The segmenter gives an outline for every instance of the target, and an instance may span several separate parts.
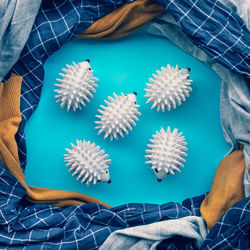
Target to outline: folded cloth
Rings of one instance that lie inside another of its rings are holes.
[[[20,106],[20,95],[21,89],[22,77],[12,74],[9,80],[5,83],[0,83],[0,108],[1,106],[0,113],[0,161],[6,166],[13,167],[11,166],[18,163],[18,151],[17,146],[15,140],[15,135],[18,129],[19,125],[21,121]]]
[[[250,249],[250,196],[238,202],[224,214],[211,230],[207,236],[201,248],[203,250],[207,249],[211,250],[212,249],[237,249],[241,250]]]
[[[134,227],[113,232],[104,243],[100,249],[155,249],[159,244],[166,249],[169,247],[169,244],[173,244],[173,240],[168,239],[178,236],[179,248],[187,248],[189,245],[199,249],[206,237],[207,233],[206,223],[210,230],[225,212],[227,212],[235,203],[244,198],[243,178],[245,165],[242,149],[234,152],[222,160],[217,169],[210,192],[203,201],[201,205],[201,215],[204,217],[191,216],[169,221],[159,222],[144,226]],[[160,242],[167,239],[170,240],[160,243]],[[189,239],[188,243],[185,239]]]
[[[156,3],[162,4],[165,8],[167,13],[171,14],[180,25],[183,31],[192,42],[194,44],[208,55],[215,61],[221,64],[234,72],[238,73],[246,78],[250,79],[250,73],[249,68],[250,60],[249,56],[250,38],[250,33],[243,21],[240,17],[230,10],[217,0],[196,0],[198,1],[190,0],[155,0]]]
[[[84,38],[99,38],[106,39],[117,38],[122,37],[131,33],[139,29],[146,24],[155,17],[166,11],[160,4],[155,3],[151,0],[138,0],[134,2],[126,4],[107,15],[93,23],[89,28],[79,35],[79,37]]]
[[[155,0],[160,4],[166,8],[167,13],[172,15],[182,28],[184,32],[191,40],[191,41],[206,53],[214,60],[220,63],[229,69],[250,78],[249,64],[250,60],[249,57],[250,33],[246,26],[250,20],[248,20],[245,25],[244,20],[248,19],[248,14],[250,6],[245,0],[241,0],[242,6],[239,2],[233,4],[234,0],[222,0],[218,1],[212,0],[208,1],[200,0],[193,2],[192,0],[184,2],[180,0],[168,1]],[[89,38],[112,38],[124,36],[138,29],[147,23],[160,8],[154,3],[150,3],[151,1],[142,0],[124,6],[111,13],[105,17],[98,20],[80,35],[80,37]],[[141,11],[139,21],[135,12]],[[242,16],[243,8],[246,13],[243,15],[243,21],[238,15]],[[237,5],[241,11],[237,11]],[[128,16],[123,16],[125,12]],[[239,70],[242,68],[244,71]]]
[[[178,240],[185,244],[183,244],[182,249],[187,248],[186,242],[181,239],[181,237],[189,239],[193,241],[194,247],[199,249],[204,241],[208,232],[205,221],[202,217],[194,216],[189,216],[178,219],[173,219],[165,221],[159,222],[154,223],[142,226],[133,227],[113,232],[103,244],[100,248],[100,250],[110,249],[119,250],[128,249],[132,250],[141,249],[149,249],[151,250],[156,249],[157,245],[162,241],[173,237],[180,236]]]
[[[243,149],[245,161],[245,169],[243,182],[245,191],[245,195],[246,197],[250,196],[250,84],[236,74],[226,73],[221,79],[225,79],[222,83],[221,93],[220,108],[221,120],[224,136],[226,139],[226,141],[232,145],[230,152],[236,149],[240,149],[240,145],[243,145]],[[221,70],[217,74],[223,74]]]
[[[201,205],[201,213],[204,218],[205,219],[209,229],[211,229],[224,213],[230,209],[234,204],[245,197],[244,193],[243,180],[244,173],[245,167],[245,163],[243,153],[241,150],[234,152],[223,159],[219,165],[216,172],[215,176],[213,180],[212,187],[209,194],[204,200]]]
[[[41,2],[41,0],[2,0],[0,3],[0,66],[0,83],[5,76],[16,62],[17,61],[26,42],[28,38],[36,16],[38,12]]]
[[[70,206],[66,208],[58,207],[46,204],[33,204],[24,199],[27,192],[25,188],[16,179],[10,172],[4,169],[2,164],[0,163],[0,241],[0,248],[23,249],[98,249],[113,231],[129,227],[146,224],[193,215],[194,216],[200,216],[199,209],[201,203],[205,195],[190,199],[185,200],[182,204],[172,202],[161,205],[149,204],[127,204],[113,208],[108,209],[100,204],[90,204]]]
[[[220,0],[223,4],[234,12],[238,14],[242,19],[245,23],[248,29],[250,28],[250,1],[248,0]]]
[[[4,83],[0,83],[0,155],[0,160],[6,169],[11,172],[14,176],[26,190],[26,195],[25,199],[37,203],[47,203],[55,205],[64,207],[78,204],[93,203],[99,203],[107,207],[111,207],[110,206],[98,200],[87,195],[75,192],[66,191],[62,191],[50,189],[34,187],[30,187],[26,185],[25,180],[24,174],[20,167],[19,163],[17,146],[15,139],[15,135],[17,131],[21,120],[20,103],[20,95],[21,89],[22,77],[12,74],[9,80],[3,84]],[[0,175],[0,176],[4,174],[4,168]]]

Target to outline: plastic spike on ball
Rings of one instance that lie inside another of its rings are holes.
[[[108,136],[112,142],[113,138],[118,139],[119,135],[124,138],[124,132],[128,135],[128,130],[132,131],[132,126],[136,126],[136,123],[138,120],[137,116],[142,114],[138,110],[139,105],[136,102],[136,93],[129,94],[125,95],[123,93],[119,96],[114,93],[113,94],[114,97],[108,97],[109,101],[106,100],[104,101],[107,106],[101,105],[99,111],[100,115],[96,115],[100,120],[94,122],[98,125],[95,129],[99,129],[98,135],[104,132],[104,138],[105,140]]]
[[[181,172],[180,168],[184,167],[183,163],[185,162],[184,156],[185,157],[188,155],[184,152],[187,151],[185,139],[181,132],[179,134],[177,129],[174,129],[172,133],[169,126],[166,131],[162,128],[153,135],[153,139],[150,139],[151,144],[146,145],[150,148],[146,150],[146,160],[147,158],[146,164],[149,164],[154,171],[154,172],[157,177],[158,181],[161,181],[165,176],[169,174],[173,174],[173,176],[175,172]]]
[[[94,185],[98,182],[106,182],[110,183],[111,182],[109,174],[109,165],[111,161],[108,157],[109,157],[107,153],[106,155],[103,149],[102,151],[99,146],[96,146],[94,142],[92,144],[88,141],[77,140],[77,146],[71,143],[72,149],[65,149],[69,153],[64,155],[64,159],[66,163],[66,167],[70,167],[69,172],[74,171],[72,176],[78,175],[77,180],[81,180],[81,184],[82,183],[86,182],[87,187],[92,181]]]
[[[154,78],[150,78],[149,81],[151,83],[147,83],[147,88],[145,89],[146,93],[145,95],[148,99],[146,103],[153,102],[151,109],[156,107],[158,111],[162,110],[163,112],[166,110],[170,111],[172,107],[174,110],[178,104],[179,105],[186,101],[186,98],[190,96],[189,92],[193,89],[190,87],[192,80],[189,79],[189,71],[191,70],[185,69],[179,69],[177,64],[175,68],[168,64],[166,68],[162,66],[160,71],[158,70],[155,72],[158,74],[153,74]]]
[[[73,61],[73,65],[66,65],[68,69],[61,69],[65,74],[59,73],[62,79],[55,79],[61,84],[56,84],[54,85],[59,88],[53,91],[57,92],[57,94],[55,97],[59,99],[55,102],[60,102],[61,108],[67,107],[67,112],[72,108],[73,112],[79,109],[82,110],[82,106],[86,106],[86,103],[90,102],[90,97],[91,99],[96,91],[95,89],[97,86],[96,82],[100,79],[93,77],[93,71],[90,66],[89,59],[85,61],[77,64]]]

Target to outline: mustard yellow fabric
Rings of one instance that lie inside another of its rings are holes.
[[[126,4],[107,15],[102,18],[98,20],[82,33],[79,37],[84,38],[93,38],[98,39],[96,38],[108,39],[117,38],[125,36],[139,29],[146,24],[155,17],[163,13],[164,13],[165,9],[161,5],[154,2],[150,0],[138,0],[131,3]]]
[[[238,201],[244,198],[243,178],[245,167],[245,162],[242,150],[240,150],[232,153],[223,159],[220,163],[215,174],[210,192],[204,200],[201,205],[201,214],[205,220],[209,229],[211,229],[224,213],[228,210]]]
[[[63,191],[51,189],[36,187],[31,187],[26,185],[24,174],[20,166],[19,162],[17,145],[15,139],[15,135],[19,127],[21,121],[20,102],[21,85],[22,81],[22,77],[12,74],[7,82],[3,83],[0,83],[0,149],[0,160],[3,164],[6,169],[11,172],[27,191],[26,199],[32,202],[37,203],[44,203],[51,204],[57,206],[64,207],[73,205],[77,204],[94,203],[98,203],[103,205],[107,207],[112,207],[90,196],[83,194],[75,192],[67,191]]]

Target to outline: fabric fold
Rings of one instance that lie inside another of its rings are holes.
[[[10,169],[14,165],[18,164],[18,151],[17,146],[15,140],[15,135],[18,129],[19,125],[21,121],[20,104],[20,97],[21,89],[22,77],[12,74],[10,80],[4,84],[0,82],[0,129],[0,160],[6,167]],[[13,174],[16,175],[21,174],[24,178],[23,172],[17,169],[13,169]]]
[[[250,248],[250,197],[242,199],[238,202],[224,214],[214,226],[207,236],[200,250],[219,249],[237,249],[241,250]]]
[[[0,83],[6,75],[19,58],[21,52],[27,41],[40,6],[42,0],[8,0],[10,1],[3,0],[0,4],[0,61]]]
[[[250,26],[250,2],[247,0],[220,0],[221,4],[222,2],[223,4],[234,12],[238,14],[242,19],[246,25],[249,30]]]
[[[223,159],[219,165],[216,171],[213,181],[211,189],[208,195],[204,200],[201,205],[201,213],[207,224],[210,231],[212,228],[224,213],[228,211],[235,203],[245,198],[244,191],[243,183],[243,179],[245,167],[245,162],[242,150],[235,151]]]
[[[131,3],[126,4],[109,14],[98,20],[94,23],[87,29],[78,36],[82,38],[97,39],[97,38],[104,39],[112,39],[116,38],[123,37],[141,28],[155,17],[165,12],[165,9],[160,5],[151,0],[138,0]]]
[[[224,5],[219,1],[214,0],[208,1],[201,0],[194,2],[190,0],[184,2],[181,0],[169,1],[171,0],[155,0],[150,4],[151,1],[137,1],[122,8],[94,23],[80,35],[80,37],[89,38],[110,38],[121,37],[142,27],[151,19],[149,14],[155,12],[154,8],[158,9],[157,3],[165,8],[165,12],[172,15],[175,22],[181,26],[183,32],[192,42],[195,45],[207,54],[213,60],[221,64],[225,67],[249,79],[250,77],[249,67],[250,59],[249,61],[250,32],[241,18],[237,15],[235,11],[228,8],[234,6],[226,0],[222,0],[227,6]],[[137,18],[135,10],[141,12],[141,17]],[[127,12],[127,16],[122,15]],[[248,15],[246,13],[244,17]]]
[[[133,227],[113,232],[100,248],[100,250],[110,249],[111,250],[119,250],[128,249],[132,250],[141,249],[149,249],[151,250],[156,249],[157,245],[161,243],[163,240],[178,236],[192,240],[196,249],[199,249],[202,245],[205,239],[208,232],[205,221],[202,217],[192,216],[189,216],[178,219],[174,219],[155,223],[142,226]]]
[[[250,73],[249,69],[250,59],[249,60],[250,32],[240,17],[225,6],[220,1],[214,0],[207,1],[205,0],[200,0],[196,1],[190,0],[185,1],[179,0],[155,0],[157,3],[162,4],[165,8],[167,13],[171,14],[179,25],[181,26],[183,32],[191,41],[195,45],[208,55],[211,59],[227,68],[231,71],[250,80]]]

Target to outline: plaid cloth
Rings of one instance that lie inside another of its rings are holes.
[[[61,208],[50,205],[42,204],[30,204],[23,199],[26,191],[20,184],[8,171],[4,170],[2,164],[0,164],[0,245],[0,249],[8,249],[11,245],[12,249],[84,249],[97,249],[113,231],[133,226],[149,224],[150,223],[192,215],[200,216],[199,208],[202,201],[205,197],[204,195],[191,199],[185,200],[182,205],[172,202],[161,205],[149,204],[138,204],[134,203],[122,205],[114,208],[108,209],[98,204],[77,205],[66,208]]]
[[[243,250],[250,249],[250,196],[236,203],[229,211],[225,213],[212,229],[207,236],[205,241],[201,249],[241,249]]]
[[[0,164],[0,248],[5,249],[10,246],[14,249],[96,249],[109,235],[114,230],[133,226],[146,224],[162,220],[177,218],[190,215],[200,216],[200,204],[206,195],[186,200],[181,205],[177,203],[169,203],[161,205],[145,204],[127,204],[111,209],[107,209],[97,204],[90,204],[65,208],[60,208],[44,204],[30,204],[23,198],[27,192],[16,179]],[[110,12],[123,4],[131,1],[108,0],[104,1],[80,1],[59,0],[55,1],[43,1],[28,41],[18,61],[11,71],[24,77],[21,92],[21,102],[22,122],[16,137],[19,149],[19,155],[22,169],[24,169],[26,161],[26,150],[24,134],[24,125],[35,109],[39,101],[44,74],[43,64],[47,58],[64,44],[91,25],[94,21]],[[240,19],[229,12],[220,4],[214,1],[197,0],[194,5],[191,1],[159,1],[177,18],[185,31],[196,45],[204,50],[219,62],[237,72],[249,77],[248,57],[249,53],[245,45],[249,43],[249,34]],[[241,201],[226,213],[210,232],[207,239],[202,248],[211,249],[221,246],[225,249],[230,249],[232,245],[236,249],[249,248],[249,198]],[[174,239],[166,244],[172,249],[178,249],[178,240]],[[237,231],[237,238],[231,236]],[[226,19],[222,20],[222,13]],[[210,13],[208,16],[201,13]],[[207,34],[211,34],[210,39]],[[183,250],[186,246],[182,245]]]
[[[191,215],[196,216],[200,216],[200,206],[206,194],[183,201],[181,205],[174,202],[167,203],[162,205],[138,203],[125,204],[114,208],[108,209],[98,204],[77,205],[66,208],[61,208],[50,205],[42,204],[31,204],[23,199],[26,193],[26,191],[14,177],[8,171],[4,170],[0,162],[0,249],[18,249],[97,249],[113,231],[133,226],[143,225],[159,221],[179,218]],[[210,232],[201,249],[250,249],[250,197],[235,204],[216,224]],[[163,241],[158,247],[158,249],[195,249],[193,241],[179,236]]]
[[[214,0],[154,0],[165,7],[166,11],[173,15],[176,20],[181,26],[183,31],[191,40],[194,44],[205,52],[214,60],[233,71],[244,76],[250,81],[250,33],[242,19],[236,14],[223,5],[220,1]]]

